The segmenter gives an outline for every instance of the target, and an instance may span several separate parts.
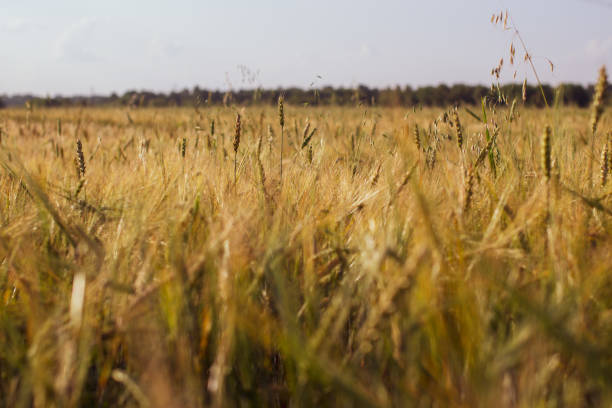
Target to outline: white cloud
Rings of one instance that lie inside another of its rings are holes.
[[[360,49],[360,53],[359,53],[361,57],[371,57],[373,52],[372,51],[372,47],[367,44],[363,43],[365,44],[362,44]]]
[[[93,18],[82,18],[61,33],[56,43],[56,57],[61,60],[84,62],[88,62],[95,61],[99,59],[92,47],[91,41],[97,21]]]
[[[612,36],[605,39],[592,39],[588,41],[585,48],[586,54],[590,57],[596,58],[611,57],[612,55]]]
[[[178,56],[183,50],[183,46],[179,42],[167,39],[162,39],[158,37],[155,37],[150,40],[148,47],[149,55],[155,58],[170,58]]]
[[[3,31],[15,33],[21,33],[32,30],[39,29],[43,28],[43,26],[33,20],[19,17],[14,17],[7,20],[0,22],[0,30]]]
[[[357,49],[352,52],[352,56],[363,59],[370,59],[376,57],[380,55],[378,48],[374,46],[370,43],[365,42],[360,44],[358,49]]]

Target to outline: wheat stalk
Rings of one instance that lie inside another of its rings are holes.
[[[415,123],[414,132],[414,140],[418,151],[422,150],[421,149],[421,146],[420,133],[418,124]]]
[[[473,193],[474,175],[475,171],[474,167],[470,167],[467,173],[465,180],[464,204],[464,212],[467,212],[469,210],[472,199]]]
[[[607,74],[605,66],[601,66],[599,73],[598,81],[595,87],[594,99],[593,100],[591,118],[590,125],[592,133],[596,133],[597,127],[602,115],[603,111],[607,85]]]
[[[550,178],[551,172],[551,137],[552,131],[551,127],[547,125],[544,132],[542,136],[541,147],[541,152],[542,170],[546,181],[548,182]]]
[[[76,153],[75,162],[77,166],[77,174],[79,179],[83,178],[85,175],[86,171],[86,167],[85,160],[80,139],[77,139],[76,144]]]
[[[234,183],[236,186],[237,178],[237,154],[239,147],[240,143],[241,129],[241,117],[239,113],[237,113],[236,118],[235,125],[235,129],[233,145],[234,155],[234,179],[235,183]]]
[[[610,160],[609,156],[610,154],[608,149],[608,145],[607,142],[602,150],[601,157],[601,187],[605,187],[606,184],[609,171],[609,160]]]
[[[458,146],[461,151],[463,144],[463,134],[461,125],[457,110],[458,109],[454,109],[453,112],[453,123],[456,129],[457,141]]]
[[[280,186],[282,190],[283,172],[283,154],[284,132],[285,119],[284,108],[284,98],[281,94],[278,99],[278,104],[279,122],[281,129],[281,135],[280,158]]]
[[[215,133],[215,121],[213,118],[210,123],[210,138],[213,139],[214,139]],[[216,142],[215,143],[216,145]]]
[[[595,159],[595,137],[599,121],[600,121],[603,111],[605,95],[607,86],[607,75],[605,66],[602,66],[599,71],[598,81],[595,88],[590,121],[591,139],[591,153],[589,159],[589,186],[593,187],[593,163]]]
[[[256,160],[258,168],[260,179],[260,183],[262,192],[267,200],[268,194],[265,185],[266,181],[266,177],[263,165],[261,159],[262,144],[263,136],[263,129],[259,133],[259,137],[257,146],[256,155]]]

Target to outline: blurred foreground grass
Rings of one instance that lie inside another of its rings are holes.
[[[600,184],[600,154],[612,122],[605,114],[593,139],[589,130],[589,111],[570,108],[535,110],[487,108],[487,126],[476,119],[483,113],[458,109],[464,143],[460,151],[451,111],[367,108],[303,108],[285,106],[283,185],[279,181],[280,131],[278,113],[274,108],[10,110],[1,111],[0,232],[0,404],[7,406],[153,406],[174,407],[225,406],[610,406],[612,399],[612,186]],[[552,125],[550,182],[544,179],[540,163],[540,138],[547,124]],[[234,184],[234,131],[238,111],[242,121]],[[76,139],[82,141],[83,170],[75,166]]]

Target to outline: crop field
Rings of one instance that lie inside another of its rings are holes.
[[[0,110],[0,405],[18,407],[120,406],[198,407],[246,406],[595,407],[612,405],[612,181],[610,176],[612,115],[600,104],[586,110],[560,105],[537,109],[489,98],[480,106],[452,108],[306,107],[284,103],[279,106],[197,106],[193,108],[15,108]]]

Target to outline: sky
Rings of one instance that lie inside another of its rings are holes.
[[[513,31],[490,24],[491,15],[507,9],[534,60],[542,81],[553,84],[561,82],[590,83],[595,81],[598,69],[603,63],[612,71],[612,0],[320,0],[200,0],[104,0],[0,0],[0,94],[31,93],[42,95],[106,94],[131,90],[172,91],[195,87],[224,90],[259,87],[270,88],[293,86],[308,88],[328,85],[351,87],[361,84],[372,87],[436,85],[442,83],[490,84],[493,80],[490,73],[502,56],[506,62],[501,74],[503,81],[521,80],[535,81],[524,63],[509,67],[509,47],[513,42],[520,62],[524,53]],[[554,63],[552,73],[546,59]]]

